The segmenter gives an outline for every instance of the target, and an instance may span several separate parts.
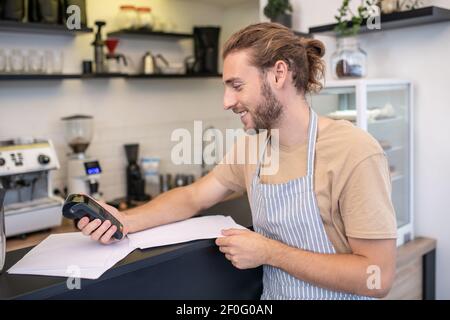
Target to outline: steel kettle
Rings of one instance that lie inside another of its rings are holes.
[[[154,74],[159,74],[163,73],[161,67],[158,63],[158,60],[161,60],[164,64],[165,66],[169,66],[169,64],[167,60],[160,54],[154,55],[149,51],[148,50],[143,57],[143,64],[142,73],[147,75]]]

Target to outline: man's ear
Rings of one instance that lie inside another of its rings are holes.
[[[288,66],[286,62],[281,60],[278,60],[275,64],[272,69],[273,71],[273,84],[274,88],[281,89],[285,84],[288,78],[288,74],[289,70]]]

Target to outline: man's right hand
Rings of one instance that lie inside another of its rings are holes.
[[[112,237],[117,230],[117,227],[111,224],[110,220],[105,220],[102,224],[100,219],[95,219],[90,222],[88,217],[84,217],[78,221],[77,227],[82,231],[82,233],[87,236],[90,236],[92,240],[97,241],[103,244],[110,244],[118,240]],[[98,202],[101,206],[115,217],[123,226],[123,238],[128,234],[129,230],[127,216],[121,213],[115,208],[102,202]]]

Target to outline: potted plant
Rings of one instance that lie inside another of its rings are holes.
[[[270,19],[273,22],[279,23],[286,26],[286,27],[291,28],[292,26],[292,14],[293,10],[289,0],[268,0],[267,4],[264,8],[264,15]]]
[[[353,13],[350,8],[351,0],[343,0],[341,7],[338,10],[338,14],[335,16],[337,24],[334,30],[337,35],[337,50],[332,56],[331,63],[334,76],[339,79],[344,78],[358,78],[366,76],[367,72],[367,55],[360,47],[356,37],[360,30],[364,20],[368,18],[372,11],[373,6],[377,4],[379,0],[362,0],[360,5],[357,8],[357,13]]]

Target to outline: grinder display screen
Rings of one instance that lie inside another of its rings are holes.
[[[98,161],[92,161],[90,162],[86,162],[84,163],[85,169],[87,175],[93,175],[102,173],[100,165]]]

